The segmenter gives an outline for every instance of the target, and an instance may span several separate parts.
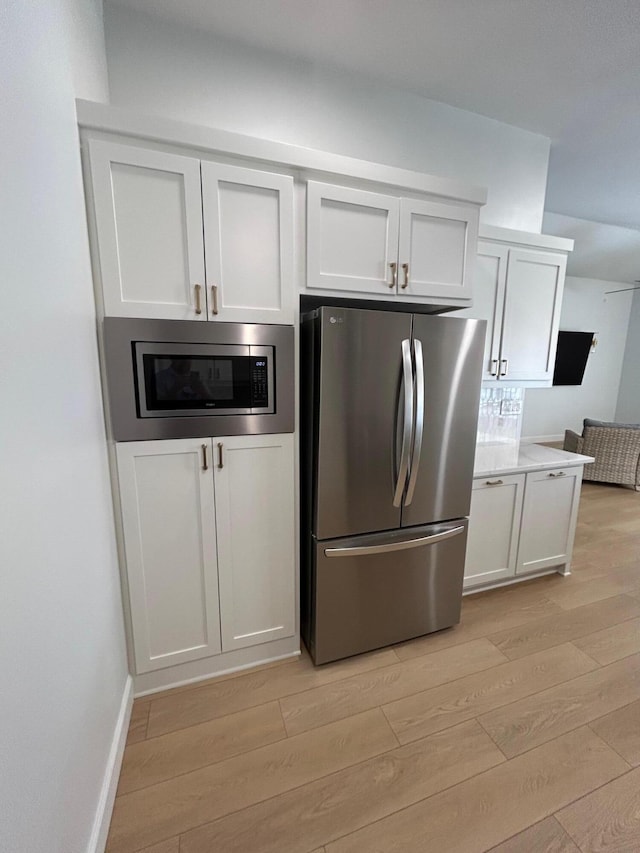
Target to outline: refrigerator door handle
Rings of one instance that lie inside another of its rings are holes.
[[[464,526],[457,526],[448,530],[427,536],[409,539],[398,542],[376,545],[345,547],[327,548],[323,551],[326,557],[344,557],[374,555],[410,549],[434,544],[459,535],[465,530]]]
[[[411,466],[409,481],[404,503],[406,507],[411,504],[414,493],[419,470],[422,446],[424,427],[425,401],[424,396],[424,364],[421,340],[413,339],[415,370],[415,396],[416,404],[415,425],[413,443],[411,454]]]
[[[403,432],[400,461],[398,468],[396,485],[393,500],[393,507],[400,507],[408,473],[411,448],[411,442],[413,427],[413,411],[414,395],[413,372],[411,354],[411,343],[409,339],[404,339],[402,343],[403,377],[404,395],[403,407],[404,411]],[[397,416],[400,417],[400,411]]]

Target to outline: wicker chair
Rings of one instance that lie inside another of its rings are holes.
[[[570,430],[565,431],[564,450],[583,454],[595,457],[595,462],[584,466],[584,480],[619,484],[635,487],[636,491],[640,491],[640,424],[630,424],[608,423],[585,418],[582,437]]]

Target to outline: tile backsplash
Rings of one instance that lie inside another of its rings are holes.
[[[481,394],[477,440],[477,444],[518,444],[520,440],[524,399],[524,389],[511,387],[491,387],[482,389]]]

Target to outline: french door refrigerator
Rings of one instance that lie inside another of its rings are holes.
[[[486,322],[441,316],[348,308],[320,307],[303,318],[301,340],[302,634],[317,665],[455,625],[460,616],[468,515],[470,503]]]

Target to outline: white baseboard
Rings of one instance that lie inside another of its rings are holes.
[[[90,839],[87,849],[87,853],[104,853],[109,829],[128,730],[133,704],[133,679],[129,674],[126,681],[119,712],[110,749]]]

